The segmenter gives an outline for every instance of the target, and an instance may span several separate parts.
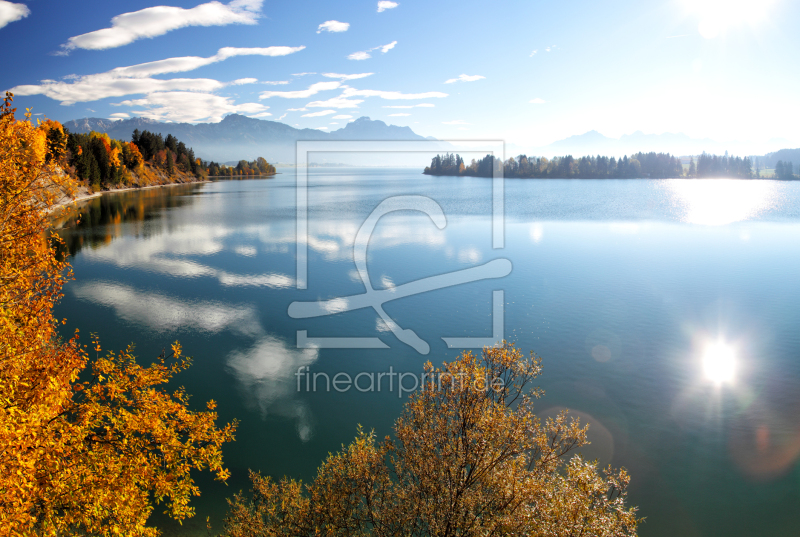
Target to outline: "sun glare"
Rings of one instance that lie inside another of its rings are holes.
[[[675,180],[667,183],[679,206],[685,211],[682,220],[688,223],[717,226],[754,218],[767,211],[773,206],[778,196],[778,189],[774,183],[763,181],[744,181],[732,179],[720,179],[716,180],[690,181]]]
[[[702,364],[704,373],[707,379],[717,384],[729,383],[734,380],[736,371],[736,352],[733,347],[721,341],[707,343],[702,359]]]
[[[684,0],[684,4],[689,12],[696,14],[699,18],[698,29],[699,33],[707,39],[713,39],[730,28],[743,24],[753,25],[767,18],[769,9],[777,0]]]

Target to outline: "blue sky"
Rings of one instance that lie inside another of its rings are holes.
[[[749,143],[756,152],[778,137],[800,146],[800,73],[795,66],[800,44],[800,2],[785,0],[724,0],[436,2],[407,1],[281,2],[132,1],[128,2],[35,0],[11,2],[0,0],[0,40],[6,53],[0,79],[3,90],[15,88],[16,105],[61,121],[85,117],[149,117],[162,120],[197,122],[216,121],[233,112],[303,127],[333,130],[362,115],[411,128],[422,135],[453,139],[500,139],[531,148],[593,129],[612,137],[640,130],[646,133],[683,132],[693,137]]]

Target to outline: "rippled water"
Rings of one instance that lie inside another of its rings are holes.
[[[424,362],[453,358],[458,351],[447,348],[441,337],[492,336],[492,291],[504,290],[504,337],[544,357],[542,415],[567,407],[591,423],[589,456],[627,468],[633,476],[630,499],[647,519],[640,535],[799,535],[800,519],[794,512],[800,500],[800,331],[800,183],[724,180],[506,180],[505,249],[492,249],[490,180],[478,178],[429,178],[412,169],[310,169],[309,188],[308,290],[296,289],[295,228],[295,183],[292,169],[270,180],[228,181],[109,195],[86,204],[81,225],[62,232],[74,257],[75,281],[69,284],[56,314],[69,318],[66,331],[99,332],[107,349],[135,343],[143,360],[178,338],[195,363],[180,379],[198,404],[212,397],[218,401],[222,420],[242,419],[237,442],[227,447],[226,460],[235,475],[227,487],[202,479],[203,496],[197,500],[198,520],[180,527],[166,524],[168,532],[203,532],[207,513],[219,529],[225,497],[247,486],[247,468],[310,479],[323,457],[353,437],[358,423],[386,435],[403,404],[396,388],[379,392],[299,390],[295,374],[302,365],[313,373],[419,372]],[[292,319],[287,313],[290,302],[331,299],[365,292],[353,259],[353,243],[361,223],[383,199],[398,194],[426,195],[440,203],[448,222],[440,231],[425,214],[407,210],[381,218],[369,243],[368,270],[375,289],[392,289],[414,280],[506,258],[514,265],[510,275],[415,295],[385,303],[386,315],[403,328],[412,329],[432,347],[427,357],[399,341],[371,308],[310,319]],[[312,337],[379,337],[388,349],[297,349],[298,330]]]

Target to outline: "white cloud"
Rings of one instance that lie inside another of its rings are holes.
[[[448,84],[458,82],[468,82],[480,80],[486,77],[479,75],[472,75],[460,74],[459,77],[447,80],[444,84]]]
[[[344,32],[348,30],[350,25],[349,23],[342,22],[331,20],[323,23],[318,26],[317,34],[321,33],[322,31],[333,32]]]
[[[535,49],[530,53],[529,57],[532,57],[537,54],[538,51]]]
[[[364,51],[360,51],[350,54],[347,58],[351,60],[365,60],[371,58],[370,52],[380,49],[382,53],[385,53],[392,49],[396,46],[397,42],[398,41],[394,41],[388,44],[371,48]]]
[[[290,83],[291,82],[287,80],[285,81],[263,81],[262,84],[269,85],[286,85]]]
[[[317,127],[316,130],[329,130],[329,127]]]
[[[401,117],[410,116],[410,114],[408,113],[395,113],[393,114],[389,114],[389,117]]]
[[[235,113],[263,115],[268,107],[257,103],[234,104],[232,99],[207,93],[201,93],[178,91],[169,92],[154,92],[141,99],[127,100],[115,105],[120,106],[139,107],[143,109],[130,111],[134,115],[160,121],[187,122],[218,122],[227,114]]]
[[[305,107],[301,108],[293,108],[287,109],[287,112],[302,111],[307,111],[307,108],[303,108]]]
[[[340,123],[336,122],[330,122],[329,125],[337,125]]]
[[[272,114],[268,112],[262,112],[258,113],[249,115],[249,117],[254,118],[258,118],[272,116]]]
[[[363,51],[359,51],[351,54],[347,56],[347,59],[354,60],[365,60],[371,58],[371,55],[367,52]]]
[[[421,108],[430,108],[436,106],[431,103],[420,103],[413,105],[389,105],[383,106],[383,108],[398,109],[408,109],[420,107]]]
[[[347,99],[339,97],[335,97],[324,101],[314,101],[307,104],[306,107],[315,108],[357,108],[359,104],[363,102],[363,100],[357,99]]]
[[[262,92],[259,97],[259,99],[265,99],[273,97],[292,98],[307,98],[320,92],[339,88],[342,83],[335,81],[331,81],[329,82],[320,82],[312,84],[308,89],[292,91],[272,91]]]
[[[544,104],[546,101],[540,98],[535,98],[529,101],[529,102],[533,104]]]
[[[375,73],[366,73],[346,75],[347,74],[329,73],[323,73],[322,76],[330,78],[337,78],[341,80],[351,80],[364,78],[372,75]]]
[[[463,120],[453,120],[451,121],[441,122],[446,125],[468,125],[470,124]]]
[[[323,111],[313,112],[306,114],[304,114],[300,117],[317,117],[324,116],[332,114],[334,114],[337,112],[334,110],[325,110]]]
[[[545,51],[548,52],[552,51],[551,50],[551,47],[546,47]]]
[[[285,113],[281,116],[277,118],[277,121],[279,121],[286,117],[288,114],[288,112]]]
[[[93,101],[109,97],[121,97],[127,95],[169,91],[186,91],[209,92],[221,89],[228,84],[212,79],[196,78],[154,79],[153,75],[190,71],[203,66],[223,61],[231,57],[247,55],[282,56],[302,50],[306,47],[290,47],[279,46],[263,48],[242,48],[226,47],[218,50],[216,55],[209,57],[178,57],[113,69],[104,73],[80,76],[74,75],[66,77],[64,81],[44,80],[38,85],[21,85],[10,90],[17,95],[35,95],[40,94],[61,102],[62,105]]]
[[[304,72],[300,73],[295,73],[291,75],[299,77],[309,75],[314,75],[318,73],[312,72]]]
[[[337,115],[332,118],[333,119],[350,119],[354,117],[351,115]]]
[[[382,12],[388,9],[392,9],[398,6],[398,3],[392,1],[386,0],[382,0],[377,3],[377,12]]]
[[[19,20],[26,17],[31,13],[29,8],[23,4],[14,3],[3,0],[0,0],[0,28],[2,28],[8,24]]]
[[[256,83],[259,81],[255,78],[241,78],[243,79],[238,79],[230,83],[232,85],[243,85]]]
[[[61,47],[67,52],[76,48],[98,50],[113,48],[129,44],[141,38],[153,38],[177,29],[192,26],[219,26],[233,24],[256,24],[261,6],[263,0],[236,0],[226,5],[214,0],[189,9],[169,6],[156,6],[115,16],[111,21],[111,27],[72,37]]]
[[[400,92],[392,91],[366,90],[357,90],[357,89],[347,87],[341,96],[342,97],[360,96],[367,97],[380,97],[389,100],[408,100],[434,98],[440,98],[447,97],[448,94],[440,92],[430,92],[414,94],[405,94]]]
[[[114,113],[110,114],[111,119],[112,118],[119,119],[125,119],[130,117],[131,116],[127,113]]]

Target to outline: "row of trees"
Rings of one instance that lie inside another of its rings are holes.
[[[172,175],[175,169],[200,177],[205,171],[202,166],[200,160],[195,157],[194,151],[169,133],[165,139],[160,133],[152,133],[146,130],[141,133],[137,128],[132,135],[132,143],[137,146],[145,161],[151,163],[156,167],[165,171],[168,175]]]
[[[776,163],[775,170],[775,177],[779,179],[792,179],[796,178],[793,172],[793,165],[791,161],[785,162],[780,160]]]
[[[235,167],[225,165],[214,162],[202,162],[209,176],[225,176],[229,177],[238,176],[249,176],[272,175],[276,174],[276,168],[262,157],[259,157],[253,161],[240,160]]]
[[[727,153],[723,156],[711,155],[704,152],[698,158],[697,164],[695,169],[693,156],[686,176],[690,177],[707,178],[714,177],[751,178],[758,176],[753,171],[750,157],[742,157],[728,156]]]
[[[68,133],[68,137],[66,146],[68,150],[67,159],[69,165],[74,171],[78,178],[86,181],[96,189],[103,187],[123,185],[130,183],[131,171],[140,171],[145,161],[139,149],[135,144],[112,139],[105,133],[92,132],[87,134]]]
[[[503,177],[532,178],[585,178],[589,179],[620,178],[730,177],[743,178],[759,177],[753,171],[750,157],[719,156],[703,153],[696,162],[692,156],[686,171],[680,159],[667,153],[638,153],[620,158],[601,156],[586,156],[576,159],[570,155],[548,159],[544,157],[529,157],[525,155],[510,158],[504,162],[490,155],[466,165],[463,159],[457,154],[436,155],[423,173],[430,175],[452,175],[489,177],[502,172]],[[776,173],[779,177],[791,178],[791,163],[783,166],[783,176]]]

